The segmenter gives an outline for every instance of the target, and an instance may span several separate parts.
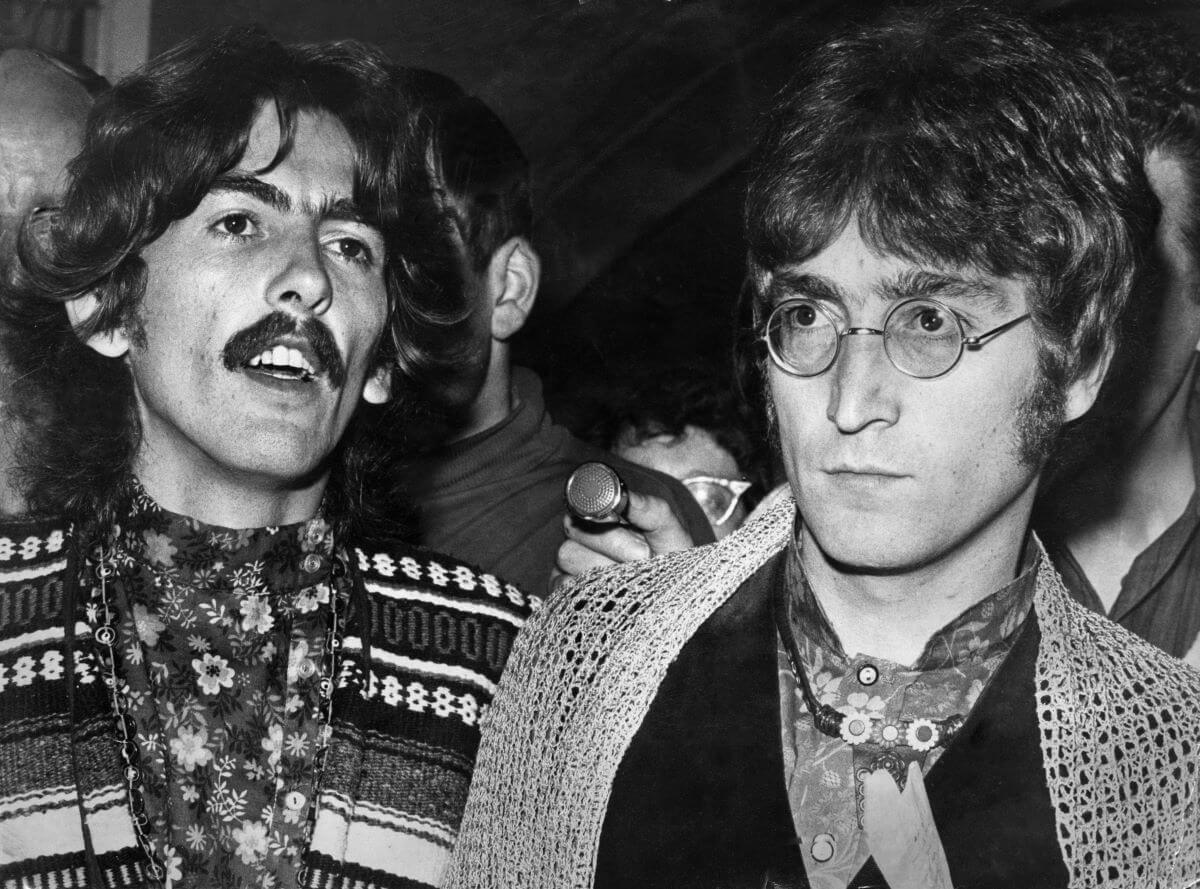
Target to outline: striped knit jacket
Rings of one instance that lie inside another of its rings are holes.
[[[532,604],[518,589],[445,557],[395,543],[382,547],[349,548],[371,602],[370,677],[362,667],[362,639],[346,635],[334,699],[333,735],[321,783],[318,814],[306,863],[310,888],[403,889],[439,885],[457,832],[478,745],[480,719],[489,704],[514,637]],[[61,527],[44,522],[0,525],[0,888],[97,886],[124,887],[152,885],[134,835],[110,699],[102,681],[83,603],[75,616],[74,645],[68,659],[64,589],[71,539]],[[94,855],[89,862],[79,815],[85,811]],[[75,721],[71,724],[68,679],[73,681]]]

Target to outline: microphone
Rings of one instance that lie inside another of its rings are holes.
[[[626,487],[616,470],[605,463],[596,461],[580,464],[566,482],[564,493],[567,507],[571,514],[579,519],[594,522],[603,522],[621,519],[628,506],[628,495]]]

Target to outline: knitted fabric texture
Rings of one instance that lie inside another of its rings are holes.
[[[530,605],[520,590],[445,557],[390,542],[348,550],[367,592],[371,614],[371,675],[363,668],[362,641],[352,621],[345,638],[334,697],[333,734],[320,787],[318,815],[307,856],[308,888],[405,889],[440,885],[450,857],[478,743],[480,717],[487,707],[516,633]],[[52,523],[0,525],[0,887],[90,886],[78,806],[85,806],[97,865],[107,887],[153,886],[146,874],[146,858],[136,846],[112,709],[97,663],[85,595],[75,616],[76,639],[69,655],[65,652],[64,583],[71,537]],[[75,719],[70,721],[67,679],[74,678]]]
[[[448,882],[453,887],[591,886],[605,812],[616,772],[672,661],[696,631],[758,567],[785,545],[794,527],[795,505],[790,496],[720,543],[585,575],[554,596],[519,636],[488,720]],[[1043,560],[1034,601],[1042,636],[1036,667],[1037,708],[1045,772],[1071,886],[1186,887],[1200,880],[1200,715],[1200,674],[1069,599],[1048,560]]]

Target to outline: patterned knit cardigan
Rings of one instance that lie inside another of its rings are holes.
[[[460,889],[500,889],[504,887],[590,888],[606,809],[616,772],[672,661],[695,632],[794,533],[795,503],[788,496],[734,534],[713,545],[587,574],[552,597],[520,635],[488,721],[448,883]],[[1072,889],[1103,887],[1182,889],[1200,886],[1200,673],[1071,600],[1047,558],[1038,574],[1034,603],[1041,635],[1034,674],[1042,755],[1060,846]]]
[[[456,836],[479,741],[479,721],[491,698],[515,635],[531,604],[517,588],[441,556],[391,543],[386,547],[349,550],[369,596],[371,612],[370,680],[362,667],[362,639],[346,636],[334,699],[334,730],[320,789],[318,815],[307,860],[310,886],[397,889],[439,885]],[[70,540],[61,528],[46,523],[0,525],[0,888],[91,886],[98,871],[107,887],[144,886],[144,859],[135,842],[111,704],[98,671],[88,614],[82,602],[75,617],[73,659],[65,658],[64,582]],[[95,857],[89,871],[79,809],[85,810]],[[67,678],[73,674],[75,723],[71,724]]]

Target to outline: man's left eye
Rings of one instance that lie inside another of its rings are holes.
[[[361,241],[354,238],[339,238],[334,243],[336,251],[345,259],[357,262],[370,262],[372,258],[371,249]]]

